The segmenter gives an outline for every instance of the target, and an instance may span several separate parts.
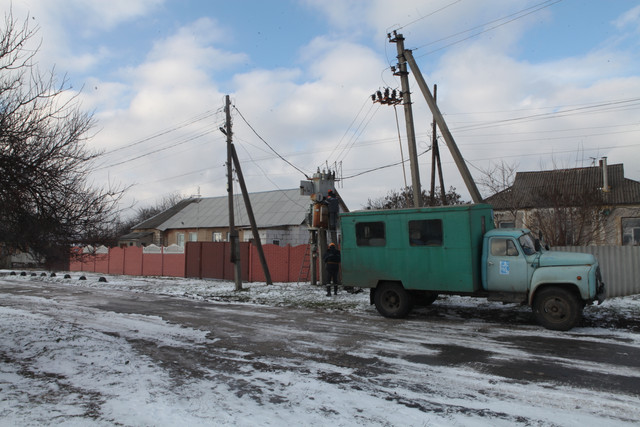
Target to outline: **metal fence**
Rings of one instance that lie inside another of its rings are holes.
[[[551,250],[569,252],[578,252],[589,253],[595,255],[600,265],[604,282],[607,286],[607,297],[625,296],[637,294],[640,294],[640,246],[580,246],[578,247],[553,247]]]

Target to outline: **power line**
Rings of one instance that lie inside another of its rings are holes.
[[[209,110],[177,124],[172,127],[159,131],[156,133],[138,140],[126,144],[101,153],[101,156],[105,156],[112,153],[136,146],[143,143],[186,127],[213,116],[222,112],[222,108],[215,110]]]
[[[404,25],[394,29],[398,31],[409,26],[414,24],[420,21],[436,14],[462,1],[463,0],[456,0],[438,9],[412,21]]]
[[[348,179],[363,175],[369,173],[380,170],[399,165],[405,163],[410,160],[406,159],[408,160],[404,160],[390,164],[385,165],[370,169],[350,176],[344,177],[341,179]],[[431,150],[431,147],[426,150],[418,154],[418,157],[423,156],[421,155],[425,154]]]
[[[333,155],[335,151],[339,148],[349,131],[353,126],[356,121],[362,112],[364,108],[368,103],[368,96],[363,103],[360,109],[347,128],[338,143],[333,149],[327,158],[327,162]],[[371,109],[371,106],[369,110],[366,114],[365,118],[369,113]]]
[[[210,129],[186,138],[183,140],[177,142],[175,141],[170,141],[170,144],[141,154],[136,156],[132,157],[113,163],[96,167],[94,170],[97,171],[106,169],[110,168],[131,162],[151,155],[160,152],[168,150],[195,140],[212,133],[217,131],[217,127],[214,129]]]
[[[238,113],[245,123],[264,144],[274,153],[282,160],[301,173],[308,179],[311,179],[306,173],[286,159],[277,152],[267,141],[263,139],[246,119],[235,105],[232,106]]]
[[[532,6],[521,10],[514,13],[483,24],[454,34],[414,48],[416,50],[467,33],[494,23],[502,22],[498,24],[482,30],[468,36],[427,52],[415,57],[418,58],[423,57],[475,37],[482,34],[496,29],[507,24],[554,5],[564,0],[547,0]],[[512,17],[512,19],[507,19]]]
[[[252,157],[247,149],[243,146],[241,146],[251,161],[262,173],[278,190],[282,191],[282,190],[270,177],[260,166]],[[282,194],[293,203],[300,207],[307,207],[302,205],[297,201],[292,199],[291,199],[284,191]]]
[[[500,126],[517,122],[534,121],[546,119],[563,117],[570,115],[608,111],[619,108],[623,105],[640,106],[640,98],[633,98],[625,100],[611,101],[563,110],[517,117],[489,122],[459,127],[455,129],[457,132],[463,131],[483,129],[490,127]],[[601,108],[603,107],[612,107],[610,108]]]

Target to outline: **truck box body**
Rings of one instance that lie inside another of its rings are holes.
[[[369,288],[374,288],[382,281],[399,281],[408,290],[446,291],[460,293],[472,293],[482,289],[481,276],[481,265],[483,236],[486,231],[494,228],[492,206],[485,204],[387,210],[368,210],[341,214],[342,244],[342,277],[345,285]]]

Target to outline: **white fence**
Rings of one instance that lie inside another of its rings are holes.
[[[553,247],[551,250],[569,252],[578,252],[589,253],[595,255],[600,265],[604,282],[607,287],[607,297],[625,296],[637,294],[640,294],[640,246],[581,246],[579,247]]]

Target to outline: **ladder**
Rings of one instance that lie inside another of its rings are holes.
[[[304,254],[300,271],[297,284],[303,281],[305,282],[309,280],[309,275],[311,267],[311,254],[312,238],[310,237]]]

